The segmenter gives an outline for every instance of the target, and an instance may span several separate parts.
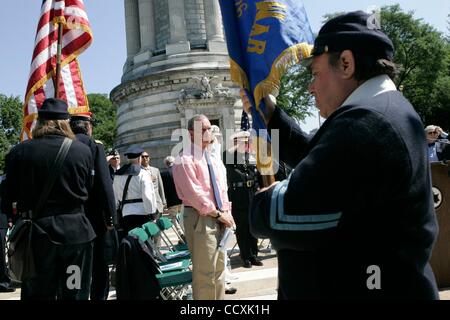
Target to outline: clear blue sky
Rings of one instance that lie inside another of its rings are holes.
[[[80,56],[80,63],[86,89],[88,93],[109,93],[115,86],[119,84],[126,55],[124,16],[124,0],[84,0],[94,37],[92,45]],[[15,0],[11,1],[3,1],[0,13],[0,37],[2,45],[0,51],[0,93],[8,95],[17,95],[23,97],[28,78],[29,68],[34,42],[35,33],[40,11],[41,0]],[[416,18],[422,18],[441,32],[447,32],[447,16],[450,11],[450,0],[399,0],[395,1],[381,0],[304,0],[305,5],[313,31],[317,33],[322,23],[323,14],[341,11],[364,10],[374,5],[380,7],[384,5],[399,3],[403,9],[407,11],[414,10]]]

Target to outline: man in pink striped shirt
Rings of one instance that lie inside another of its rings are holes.
[[[173,167],[173,176],[178,196],[182,201],[185,207],[184,218],[185,233],[193,264],[193,296],[195,300],[217,300],[224,299],[225,292],[224,273],[224,263],[225,255],[223,251],[218,249],[225,227],[234,227],[234,221],[230,211],[230,204],[228,200],[226,181],[219,164],[214,157],[210,157],[206,148],[212,139],[210,122],[205,115],[195,115],[188,123],[188,127],[191,143],[186,146],[177,158]]]

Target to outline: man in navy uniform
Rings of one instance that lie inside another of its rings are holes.
[[[228,137],[233,143],[232,147],[224,152],[224,159],[227,172],[228,193],[229,199],[232,203],[232,214],[236,224],[236,236],[239,247],[243,268],[251,268],[252,265],[259,266],[264,264],[257,258],[258,252],[258,239],[253,236],[250,232],[249,225],[249,208],[258,185],[257,180],[257,171],[255,163],[250,163],[250,146],[249,142],[250,132],[246,131],[239,131]]]
[[[157,205],[156,200],[156,195],[150,175],[141,168],[141,156],[144,151],[141,147],[132,146],[123,154],[128,158],[129,162],[118,170],[115,175],[113,186],[116,204],[122,203],[122,209],[121,216],[117,217],[120,227],[123,231],[123,238],[134,228],[139,227],[151,220],[151,215],[155,213]]]
[[[108,166],[111,179],[112,180],[114,180],[114,176],[118,169],[119,171],[120,167],[120,156],[119,152],[115,149],[112,149],[109,153],[106,159],[109,164],[109,166]]]
[[[78,140],[90,148],[94,161],[94,175],[92,189],[87,203],[85,209],[86,214],[90,220],[97,236],[94,242],[93,255],[92,276],[90,298],[92,300],[106,300],[109,292],[109,268],[108,264],[116,257],[106,257],[106,250],[107,241],[113,232],[113,221],[115,217],[115,201],[111,178],[109,172],[104,149],[102,144],[92,138],[92,134],[94,121],[90,112],[73,114],[70,119],[71,128]]]
[[[374,17],[359,10],[333,18],[322,27],[315,41],[310,68],[314,77],[309,89],[314,96],[322,117],[328,118],[312,139],[308,140],[297,124],[278,108],[273,106],[273,100],[266,96],[268,128],[280,130],[280,158],[295,169],[289,179],[267,188],[255,196],[251,214],[251,229],[255,236],[263,238],[268,237],[278,252],[279,272],[279,299],[439,299],[434,275],[428,263],[437,233],[437,227],[431,190],[430,173],[427,157],[423,124],[411,105],[396,88],[392,80],[396,70],[393,60],[394,50],[392,42],[374,23]],[[248,107],[248,99],[244,96],[244,104]]]

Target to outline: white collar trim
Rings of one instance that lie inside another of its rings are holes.
[[[393,81],[386,75],[380,75],[366,81],[351,93],[344,102],[341,106],[354,105],[366,99],[371,98],[383,93],[392,91],[396,91],[397,89]]]

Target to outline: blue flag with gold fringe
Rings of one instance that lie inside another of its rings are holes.
[[[253,127],[258,133],[260,129],[265,129],[266,125],[259,112],[265,112],[263,97],[269,94],[278,95],[281,76],[292,65],[309,56],[314,39],[302,1],[298,0],[280,0],[276,1],[252,0],[219,0],[230,59],[230,70],[232,79],[245,89],[254,107],[252,111]]]

